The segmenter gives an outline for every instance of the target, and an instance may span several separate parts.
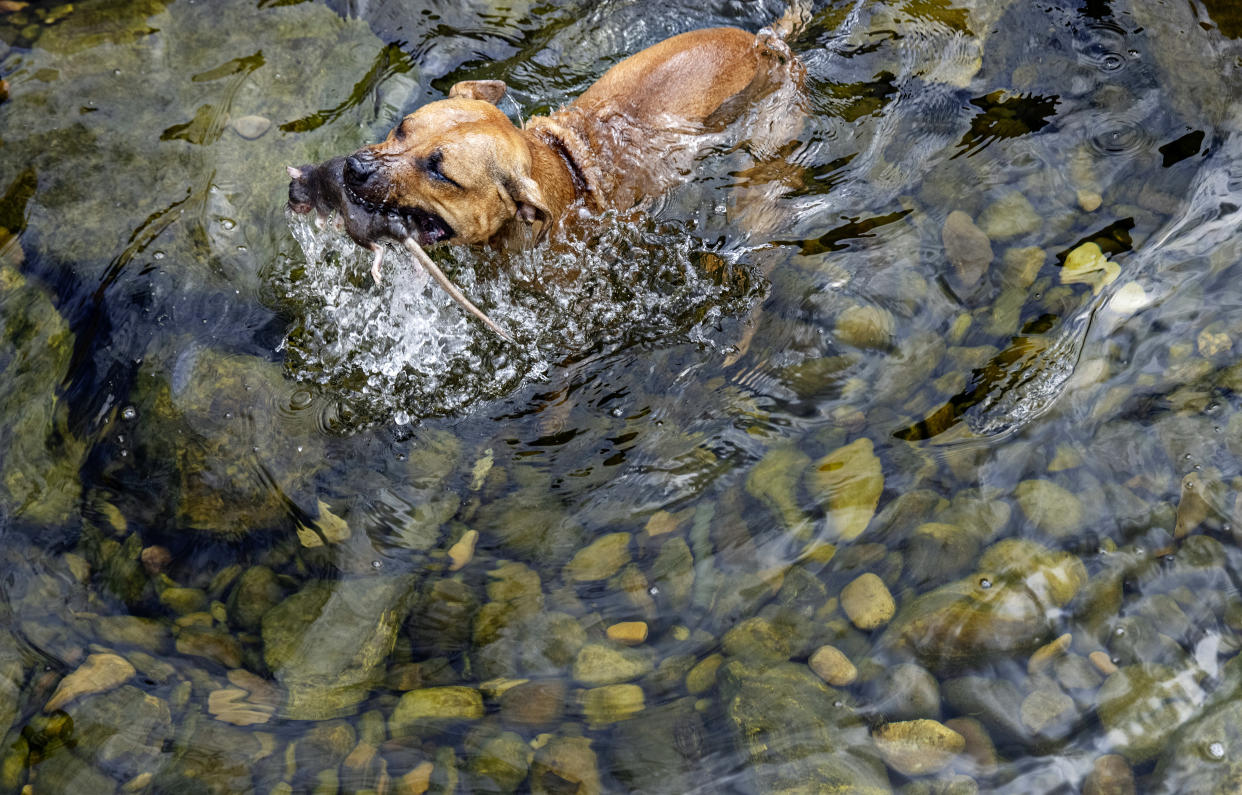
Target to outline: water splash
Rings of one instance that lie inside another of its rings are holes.
[[[721,313],[744,310],[748,294],[743,252],[721,252],[696,239],[688,225],[658,221],[648,216],[611,213],[587,221],[590,233],[578,238],[557,237],[520,253],[499,253],[444,246],[434,252],[436,260],[465,293],[517,341],[509,345],[466,314],[434,285],[406,252],[391,245],[385,257],[383,285],[375,286],[368,275],[371,256],[331,226],[318,231],[307,217],[290,213],[289,226],[306,259],[274,277],[276,293],[295,319],[282,344],[290,373],[300,381],[320,385],[326,395],[344,404],[359,425],[392,419],[399,422],[456,412],[478,402],[502,396],[529,381],[541,379],[563,358],[596,347],[618,347],[681,332],[712,346],[711,326]]]

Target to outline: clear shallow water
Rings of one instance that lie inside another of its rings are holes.
[[[638,216],[600,219],[598,238],[565,256],[587,274],[552,292],[528,283],[557,253],[542,248],[504,261],[457,249],[436,256],[521,344],[514,354],[390,261],[383,289],[367,283],[367,260],[346,247],[324,252],[286,217],[284,165],[316,161],[381,137],[398,117],[462,79],[503,77],[513,88],[504,110],[521,118],[562,105],[623,56],[681,30],[721,23],[756,29],[778,15],[776,4],[378,4],[354,19],[327,5],[155,3],[33,5],[0,14],[9,99],[0,105],[0,318],[0,534],[4,537],[0,679],[5,791],[311,791],[817,791],[828,787],[1048,792],[1134,777],[1141,791],[1209,792],[1233,781],[1238,749],[1238,367],[1238,18],[1228,5],[949,3],[823,4],[793,47],[808,68],[807,119],[788,146],[714,147],[695,164],[694,179]],[[893,750],[916,729],[915,753]]]

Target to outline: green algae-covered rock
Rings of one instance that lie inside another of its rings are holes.
[[[925,666],[935,671],[948,672],[988,659],[1030,653],[1046,639],[1051,630],[1046,604],[1021,582],[1011,582],[990,573],[977,573],[917,597],[905,605],[885,632],[882,642],[906,648],[913,652]]]
[[[589,643],[580,649],[573,663],[573,676],[576,681],[587,686],[597,686],[624,683],[648,674],[654,669],[651,653],[647,650],[617,647],[606,643]]]
[[[498,545],[501,549],[519,559],[543,565],[565,563],[578,550],[582,548],[585,532],[581,526],[550,498],[533,490],[527,490],[517,495],[485,504],[474,519],[474,527],[479,531],[482,541]]]
[[[1154,784],[1149,791],[1165,793],[1182,792],[1204,793],[1204,795],[1225,795],[1238,792],[1238,784],[1242,779],[1242,701],[1235,697],[1219,703],[1179,729],[1161,753],[1153,778]]]
[[[808,532],[803,528],[810,522],[798,501],[798,484],[811,461],[810,457],[792,445],[771,448],[754,466],[746,478],[746,491],[764,503],[783,523],[786,530],[796,534]]]
[[[793,653],[792,641],[787,631],[763,617],[755,617],[742,621],[727,632],[721,640],[722,649],[726,655],[756,662],[778,663],[788,660]]]
[[[238,580],[229,601],[230,616],[237,626],[247,630],[255,630],[260,628],[263,615],[282,600],[285,593],[275,573],[266,566],[255,566],[246,570]]]
[[[1009,191],[987,206],[979,216],[978,225],[991,240],[1005,240],[1037,232],[1043,224],[1043,220],[1026,197],[1018,191]]]
[[[1081,502],[1075,494],[1050,480],[1040,479],[1031,479],[1018,484],[1016,491],[1017,501],[1023,513],[1036,528],[1057,538],[1068,537],[1082,530],[1084,513]]]
[[[134,429],[135,444],[149,460],[175,462],[178,522],[187,527],[235,537],[257,529],[289,526],[288,500],[290,495],[309,491],[313,476],[326,465],[322,436],[310,428],[299,428],[283,422],[273,406],[288,405],[294,391],[301,387],[284,378],[282,365],[254,357],[232,356],[191,343],[165,360],[162,351],[147,357],[139,374],[134,401],[144,422]]]
[[[537,750],[530,771],[529,784],[533,795],[558,795],[562,793],[576,793],[580,795],[597,795],[602,789],[596,753],[591,747],[591,740],[584,737],[558,737],[554,738]]]
[[[1181,726],[1195,714],[1202,699],[1202,690],[1188,673],[1169,666],[1150,664],[1136,664],[1123,667],[1108,677],[1097,693],[1097,713],[1104,729],[1109,732],[1113,750],[1134,764],[1142,763],[1158,755],[1177,734]]]
[[[646,707],[643,688],[633,684],[615,684],[587,689],[582,693],[581,700],[583,714],[593,727],[600,727],[631,719]]]
[[[875,513],[884,485],[884,479],[880,459],[875,455],[872,441],[864,436],[840,448],[816,462],[808,474],[808,487],[825,505],[837,538],[847,541],[857,538],[867,527]]]
[[[64,525],[75,510],[81,494],[78,471],[86,452],[86,445],[69,431],[67,408],[58,393],[68,374],[75,338],[49,298],[8,265],[0,264],[0,451],[0,508],[14,517],[45,525]]]
[[[415,583],[413,574],[389,577],[359,577],[330,582],[314,581],[267,612],[262,621],[265,661],[280,685],[286,689],[287,697],[282,713],[289,718],[307,720],[350,715],[383,677],[382,664],[394,647],[399,629],[408,612]]]
[[[455,723],[474,721],[482,718],[484,713],[482,697],[478,689],[462,686],[445,686],[415,690],[403,694],[389,720],[390,734],[395,737],[417,734],[433,733]]]
[[[1080,559],[1071,553],[1063,550],[1052,550],[1032,541],[1016,538],[1003,540],[989,547],[980,558],[978,565],[983,570],[996,572],[1000,577],[1020,579],[1040,599],[1056,607],[1062,607],[1068,604],[1087,583],[1087,571]]]
[[[579,583],[601,581],[609,578],[631,560],[629,548],[631,539],[630,533],[618,532],[602,536],[577,552],[564,569],[564,576],[567,581]]]
[[[611,728],[616,741],[609,747],[613,773],[637,792],[692,792],[701,787],[704,767],[708,763],[713,750],[709,744],[714,735],[709,732],[701,715],[694,709],[694,698],[683,698],[658,705],[653,705]]]
[[[843,693],[828,687],[803,665],[788,662],[772,666],[753,666],[736,659],[725,664],[719,671],[720,689],[729,730],[740,753],[749,760],[748,775],[754,777],[753,790],[768,793],[826,792],[851,793],[891,793],[886,773],[866,729]]]
[[[530,745],[516,732],[489,732],[483,737],[472,736],[467,739],[468,771],[472,785],[470,791],[510,793],[516,791],[526,778],[533,756]]]

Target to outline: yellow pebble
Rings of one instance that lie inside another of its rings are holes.
[[[477,530],[469,530],[447,551],[451,560],[450,571],[458,571],[470,562],[473,556],[479,535]]]
[[[633,621],[629,622],[620,622],[607,628],[606,633],[608,638],[623,645],[634,646],[644,643],[648,636],[648,627],[646,623],[641,621]]]

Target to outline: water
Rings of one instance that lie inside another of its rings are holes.
[[[433,254],[464,292],[518,340],[509,346],[459,310],[396,249],[373,285],[369,254],[285,211],[286,165],[320,161],[381,138],[399,117],[466,79],[506,79],[502,109],[517,121],[562,106],[622,57],[684,29],[725,24],[756,30],[781,14],[780,3],[180,3],[32,3],[0,12],[0,189],[0,791],[752,792],[910,789],[1051,793],[1135,781],[1139,792],[1225,792],[1238,775],[1240,438],[1239,149],[1237,12],[1226,3],[816,2],[812,23],[789,43],[807,69],[806,91],[701,144],[683,185],[632,210],[586,220],[587,234],[505,254],[449,246]]]

